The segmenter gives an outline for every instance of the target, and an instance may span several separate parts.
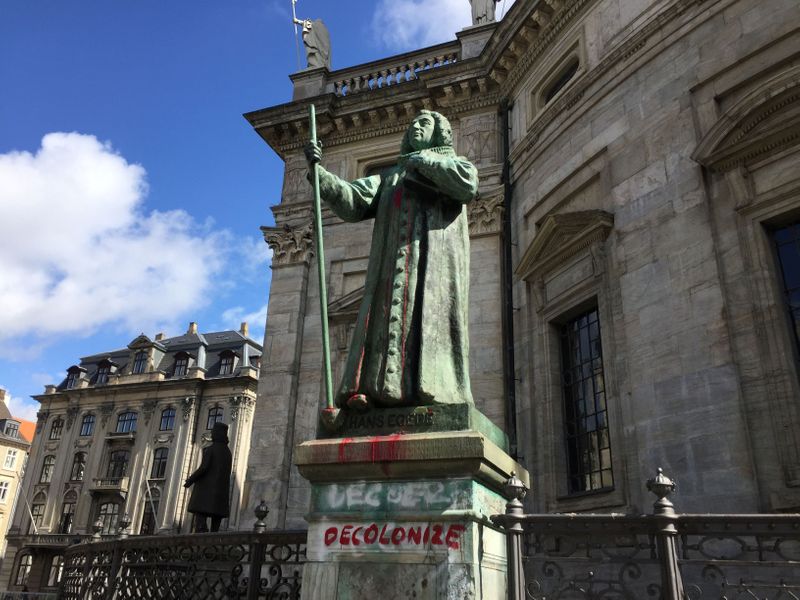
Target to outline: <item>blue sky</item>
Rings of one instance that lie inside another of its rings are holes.
[[[235,327],[247,319],[253,337],[261,342],[270,279],[269,252],[258,228],[273,223],[269,207],[280,201],[282,163],[253,131],[241,113],[289,101],[292,92],[288,75],[298,69],[290,0],[76,0],[4,0],[0,13],[0,386],[10,392],[12,413],[33,419],[38,404],[29,397],[63,378],[65,369],[87,355],[126,346],[138,333],[178,335],[194,320],[203,332]],[[469,0],[298,0],[299,18],[323,18],[331,33],[333,68],[341,68],[448,39],[469,22]]]

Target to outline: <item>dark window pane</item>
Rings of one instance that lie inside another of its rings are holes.
[[[567,447],[567,480],[570,493],[598,490],[612,486],[610,445],[606,409],[605,387],[602,358],[601,330],[597,310],[593,309],[562,325],[561,332],[564,430]]]

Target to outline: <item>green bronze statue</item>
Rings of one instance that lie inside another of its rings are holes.
[[[318,165],[320,196],[340,218],[351,223],[374,218],[374,227],[363,297],[344,372],[335,400],[337,406],[366,411],[370,406],[385,407],[463,403],[472,403],[469,374],[468,345],[469,241],[466,204],[476,197],[478,186],[477,170],[466,158],[455,155],[449,121],[437,112],[423,110],[413,121],[403,137],[398,164],[385,173],[347,182]],[[321,145],[310,143],[305,152],[310,166],[322,161]]]

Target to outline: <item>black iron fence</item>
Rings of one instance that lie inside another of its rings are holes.
[[[303,565],[306,559],[306,530],[290,531],[208,533],[171,536],[140,536],[74,545],[65,552],[64,567],[59,598],[63,600],[112,600],[130,599],[173,600],[299,600]]]
[[[643,600],[649,598],[665,600],[800,600],[800,515],[693,515],[676,513],[668,498],[675,485],[659,471],[659,475],[648,482],[648,488],[658,497],[652,514],[642,516],[578,514],[524,515],[521,501],[526,492],[520,480],[513,476],[507,485],[509,501],[505,514],[492,517],[507,532],[509,600],[607,599]]]

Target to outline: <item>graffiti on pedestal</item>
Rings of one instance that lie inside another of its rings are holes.
[[[381,551],[404,550],[444,549],[459,550],[461,546],[461,537],[467,528],[462,524],[432,523],[428,524],[410,523],[374,523],[332,525],[325,529],[323,537],[324,546],[329,549],[346,549],[366,551],[375,550]]]

